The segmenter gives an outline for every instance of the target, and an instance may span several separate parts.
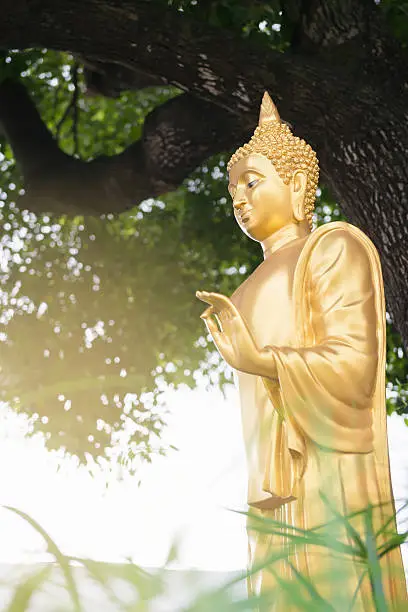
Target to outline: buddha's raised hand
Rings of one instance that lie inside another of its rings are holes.
[[[234,369],[253,374],[263,374],[260,370],[261,364],[265,367],[263,363],[264,359],[244,321],[238,310],[227,296],[213,292],[197,291],[196,295],[198,299],[210,305],[201,315],[212,338],[216,347],[223,358]],[[220,324],[219,328],[216,317]]]

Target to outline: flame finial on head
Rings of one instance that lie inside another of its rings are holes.
[[[227,164],[228,172],[233,165],[243,158],[251,154],[260,154],[266,157],[271,161],[282,180],[288,185],[295,171],[300,170],[307,174],[304,209],[306,217],[311,227],[319,173],[318,162],[315,152],[305,141],[293,135],[289,126],[280,119],[279,114],[269,94],[265,92],[262,101],[259,118],[259,123],[250,141],[237,149]]]
[[[282,123],[277,109],[267,91],[265,91],[263,97],[260,110],[259,119],[258,125],[265,125],[271,122],[275,122]]]

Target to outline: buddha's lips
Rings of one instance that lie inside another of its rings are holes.
[[[244,223],[248,221],[250,217],[251,213],[251,210],[247,210],[243,212],[239,215],[240,220]]]

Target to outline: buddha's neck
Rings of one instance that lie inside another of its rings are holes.
[[[290,223],[283,227],[267,238],[261,243],[264,254],[264,259],[266,259],[272,255],[276,251],[283,246],[292,241],[307,236],[310,232],[307,222],[305,223]]]

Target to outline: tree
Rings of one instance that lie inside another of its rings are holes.
[[[408,264],[405,247],[408,177],[404,156],[408,133],[406,115],[407,91],[406,51],[408,4],[394,0],[358,0],[200,1],[63,0],[3,3],[0,42],[3,52],[0,73],[0,124],[3,135],[2,149],[4,240],[2,340],[8,356],[2,368],[4,399],[18,394],[21,406],[37,415],[39,428],[64,434],[48,443],[74,452],[99,454],[126,420],[133,422],[133,451],[149,457],[152,432],[159,434],[164,418],[145,391],[159,392],[162,373],[171,384],[194,384],[197,367],[223,370],[205,363],[210,351],[200,334],[199,307],[192,298],[195,289],[205,284],[229,293],[257,260],[256,249],[248,245],[233,228],[224,188],[226,153],[246,140],[253,130],[263,90],[268,88],[283,116],[318,152],[322,173],[322,194],[317,205],[320,222],[343,215],[373,238],[382,258],[389,313],[407,348],[408,344],[407,290]],[[395,331],[389,334],[388,370],[390,385],[400,393],[391,406],[404,412],[405,354]],[[21,353],[24,341],[30,348],[23,361]]]

